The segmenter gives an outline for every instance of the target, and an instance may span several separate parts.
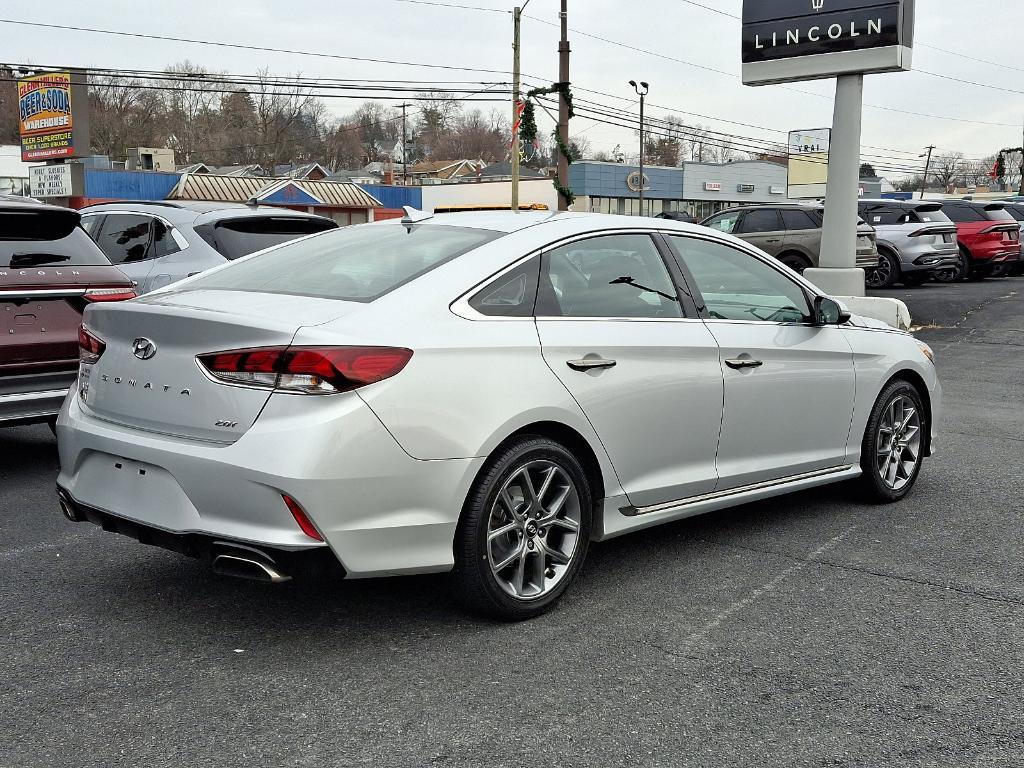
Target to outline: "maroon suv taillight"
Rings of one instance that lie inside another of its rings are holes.
[[[92,333],[84,324],[81,324],[78,331],[79,350],[80,362],[87,365],[95,364],[99,359],[105,349],[105,342],[97,336]]]
[[[113,288],[109,289],[88,289],[84,295],[84,299],[89,303],[120,301],[133,299],[137,297],[136,292],[131,288]]]
[[[224,351],[197,356],[198,363],[214,378],[228,383],[309,394],[330,394],[348,391],[392,377],[401,371],[414,354],[410,349],[387,347],[347,347],[273,347]]]

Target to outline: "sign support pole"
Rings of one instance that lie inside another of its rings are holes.
[[[820,261],[820,268],[805,270],[805,277],[830,295],[849,296],[865,296],[865,271],[855,266],[858,216],[860,150],[862,126],[863,91],[864,74],[842,75],[837,78],[836,93]]]

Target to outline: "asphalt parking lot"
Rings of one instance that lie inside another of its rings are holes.
[[[519,625],[492,624],[466,615],[448,595],[445,577],[265,586],[213,576],[193,561],[62,519],[55,502],[56,444],[45,426],[0,431],[0,621],[2,628],[0,766],[806,766],[1024,766],[1024,508],[1024,365],[1024,277],[886,292],[907,301],[938,357],[947,402],[941,440],[910,500],[887,508],[866,506],[846,487],[829,487],[674,524],[593,547],[582,582],[550,615]]]

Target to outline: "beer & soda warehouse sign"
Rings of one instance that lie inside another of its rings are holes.
[[[743,80],[745,84],[756,85],[832,77],[843,75],[909,70],[911,66],[914,20],[914,0],[744,0],[742,46]]]

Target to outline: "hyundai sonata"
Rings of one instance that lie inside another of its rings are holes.
[[[474,213],[432,217],[410,210],[404,219],[325,232],[258,253],[126,303],[90,306],[83,319],[79,379],[59,418],[60,502],[66,516],[210,561],[217,572],[275,581],[326,567],[357,577],[453,571],[458,592],[476,609],[507,619],[528,618],[552,606],[577,576],[592,541],[787,492],[856,479],[875,500],[896,501],[909,493],[931,448],[941,397],[931,350],[907,334],[855,316],[785,266],[735,237],[679,222],[586,214]]]

